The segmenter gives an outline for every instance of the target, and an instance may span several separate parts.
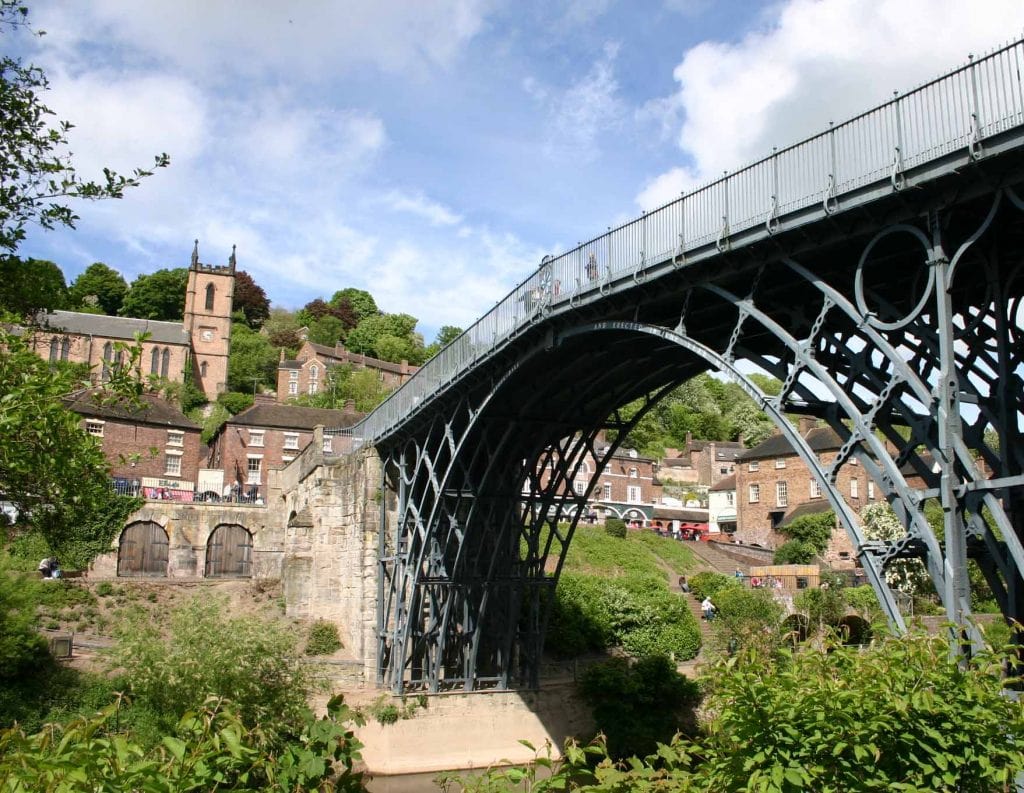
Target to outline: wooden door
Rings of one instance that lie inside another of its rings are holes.
[[[252,547],[252,536],[244,527],[237,525],[219,525],[210,536],[207,546],[206,577],[251,577]]]
[[[132,524],[125,529],[120,540],[118,556],[118,576],[166,576],[168,559],[168,536],[160,525],[152,521]]]

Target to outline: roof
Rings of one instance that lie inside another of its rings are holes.
[[[225,424],[286,429],[311,430],[318,425],[329,427],[348,427],[360,420],[364,414],[353,411],[317,408],[289,405],[257,403],[227,420]]]
[[[352,352],[341,347],[330,347],[306,340],[303,345],[309,347],[323,362],[341,365],[346,364],[352,364],[394,373],[401,375],[409,375],[417,371],[419,367],[410,365],[391,362]],[[308,361],[298,361],[299,367]],[[278,368],[293,368],[285,367],[283,362]]]
[[[304,363],[296,360],[287,359],[279,362],[278,369],[301,369],[303,364]]]
[[[654,505],[652,512],[652,518],[671,519],[675,519],[687,522],[707,523],[709,519],[708,509],[690,509],[660,505]]]
[[[169,322],[58,310],[49,312],[41,317],[42,326],[51,330],[83,335],[89,335],[130,340],[134,340],[136,334],[149,334],[149,341],[170,344],[189,345],[189,335],[181,322]]]
[[[143,394],[138,397],[138,404],[112,393],[95,387],[74,392],[63,398],[64,405],[79,415],[126,422],[166,426],[198,431],[200,427],[186,417],[179,409],[169,402],[153,394]]]
[[[780,433],[775,433],[760,444],[738,455],[737,460],[754,460],[797,455],[786,436]],[[828,427],[819,427],[811,430],[803,436],[813,451],[818,452],[835,450],[841,447],[842,443],[835,431]]]
[[[736,489],[736,474],[732,474],[722,479],[714,485],[709,488],[709,492],[718,492],[734,490]]]
[[[825,499],[816,499],[811,501],[803,502],[785,514],[779,525],[783,526],[788,524],[800,517],[822,513],[832,510],[831,504]]]

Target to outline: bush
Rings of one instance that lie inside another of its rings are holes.
[[[607,535],[621,539],[627,537],[627,528],[625,523],[622,519],[616,518],[607,518],[605,521],[605,531]]]
[[[0,685],[34,672],[50,660],[46,640],[36,632],[36,602],[32,595],[36,581],[30,579],[28,575],[10,570],[7,564],[0,565]]]
[[[739,588],[741,586],[735,577],[712,571],[703,571],[688,578],[691,594],[700,601],[709,596],[713,601],[720,591],[727,587]]]
[[[306,655],[328,655],[343,647],[337,627],[334,623],[324,620],[317,620],[310,628],[305,649]]]
[[[778,528],[779,532],[790,539],[806,543],[812,547],[816,553],[820,554],[826,549],[836,526],[836,518],[834,512],[830,510],[822,513],[800,516],[789,523]]]
[[[873,587],[869,585],[861,585],[854,587],[846,587],[841,590],[844,601],[851,608],[859,612],[876,613],[880,613],[880,605]]]
[[[249,407],[253,404],[254,400],[252,394],[237,392],[226,392],[221,394],[217,398],[217,403],[224,407],[233,415],[234,415]]]
[[[774,564],[780,565],[797,564],[811,564],[818,554],[815,547],[809,543],[799,540],[790,540],[778,547],[775,551],[773,559]]]
[[[735,650],[739,648],[755,646],[763,648],[774,648],[779,640],[777,629],[784,612],[782,605],[767,590],[746,588],[735,586],[721,589],[713,600],[718,610],[712,625],[720,650]]]
[[[118,634],[119,643],[111,653],[111,667],[123,670],[124,679],[136,701],[152,709],[169,728],[189,711],[199,710],[210,695],[228,698],[236,704],[240,716],[247,725],[293,724],[300,717],[313,684],[295,652],[296,636],[281,626],[251,617],[229,617],[224,600],[209,597],[190,601],[171,610],[160,626],[141,610],[129,616]]]
[[[794,607],[808,617],[811,626],[821,627],[826,626],[837,626],[846,611],[846,603],[841,590],[832,588],[826,589],[815,588],[802,591],[794,597]]]
[[[655,750],[658,742],[668,742],[686,719],[683,713],[683,708],[696,704],[700,695],[697,685],[678,673],[673,662],[663,655],[653,655],[640,658],[634,662],[623,658],[614,658],[586,669],[580,681],[581,693],[592,710],[597,728],[606,735],[609,754],[616,759],[636,755],[642,756]]]

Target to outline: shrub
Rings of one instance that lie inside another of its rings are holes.
[[[790,539],[804,542],[811,546],[816,553],[822,553],[827,547],[836,524],[836,518],[834,512],[830,510],[822,513],[805,515],[796,518],[789,523],[778,528],[779,532]]]
[[[239,392],[227,392],[220,394],[217,398],[217,403],[221,405],[234,415],[249,407],[253,404],[253,395]]]
[[[27,575],[10,570],[4,563],[0,567],[0,684],[18,678],[35,670],[50,659],[46,642],[36,631],[35,601],[32,596],[34,583]]]
[[[605,531],[607,535],[618,538],[625,538],[627,535],[627,528],[625,523],[622,519],[616,518],[607,518],[605,521]]]
[[[343,647],[337,627],[334,623],[321,619],[313,623],[309,630],[305,650],[306,655],[328,655]]]
[[[634,662],[623,658],[614,658],[586,669],[580,681],[580,691],[592,710],[597,728],[606,735],[609,754],[615,758],[646,754],[655,750],[658,742],[668,742],[684,721],[683,708],[697,702],[699,694],[697,685],[677,672],[673,663],[664,655],[653,655],[640,658]]]
[[[777,628],[784,612],[782,605],[767,590],[746,588],[735,586],[720,590],[714,600],[718,612],[712,624],[720,649],[735,649],[753,646],[767,648],[776,646],[779,639]]]
[[[688,580],[691,592],[699,601],[707,597],[715,598],[721,590],[727,587],[741,587],[735,577],[712,571],[704,571],[691,576]]]
[[[820,589],[816,588],[802,591],[794,597],[794,607],[808,617],[811,626],[836,626],[844,615],[846,611],[846,604],[842,591],[838,589]]]
[[[547,649],[560,657],[574,657],[592,651],[600,651],[612,642],[612,629],[611,616],[606,603],[604,588],[605,580],[595,576],[567,573],[562,573],[557,586],[546,641]]]
[[[236,704],[240,716],[247,725],[294,723],[301,714],[313,683],[297,657],[295,636],[282,626],[250,617],[229,617],[224,600],[216,598],[197,598],[171,609],[162,625],[156,625],[143,610],[128,616],[118,635],[119,641],[111,655],[111,667],[123,669],[124,679],[137,701],[152,709],[168,725],[172,725],[188,711],[200,709],[209,695],[228,698]]]
[[[106,597],[112,595],[114,592],[114,588],[110,581],[103,581],[96,584],[94,591],[97,596],[102,597]]]
[[[774,564],[782,565],[793,564],[811,564],[817,555],[817,552],[814,546],[802,540],[789,540],[778,547],[775,551],[773,559]]]

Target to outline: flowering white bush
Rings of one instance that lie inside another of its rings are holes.
[[[860,514],[864,536],[868,539],[884,541],[894,541],[907,535],[905,528],[890,505],[885,502],[875,502],[866,506]],[[908,594],[918,594],[928,591],[929,577],[922,559],[900,559],[889,563],[885,570],[886,581],[892,589]]]

